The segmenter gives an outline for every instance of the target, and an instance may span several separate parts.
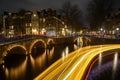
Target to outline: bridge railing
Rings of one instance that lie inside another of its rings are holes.
[[[51,36],[37,35],[25,35],[23,36],[17,36],[9,38],[0,39],[0,46],[3,45],[9,44],[12,43],[24,41],[29,40],[35,39],[46,38],[62,38],[73,37],[77,37],[81,35],[76,35],[62,36]]]

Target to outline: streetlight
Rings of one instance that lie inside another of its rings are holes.
[[[116,28],[116,37],[119,37],[119,28]]]
[[[100,28],[100,33],[102,33],[102,34],[106,32],[107,31],[103,28]]]
[[[119,28],[116,28],[117,31],[119,31]]]
[[[100,31],[103,31],[103,28],[100,28]]]
[[[119,31],[119,28],[116,28],[116,32],[118,35]]]

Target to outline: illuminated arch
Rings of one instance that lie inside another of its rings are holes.
[[[82,37],[77,37],[79,38],[75,38],[74,41],[74,42],[79,39],[81,43],[82,41],[83,43],[83,41]]]
[[[80,38],[75,38],[74,41],[75,42]]]
[[[79,40],[78,44],[81,46],[83,46],[83,37],[79,37],[74,39],[74,43],[78,41]]]
[[[30,46],[29,53],[31,54],[33,46],[38,42],[42,42],[43,43],[45,48],[46,48],[46,44],[44,40],[40,39],[38,39],[34,41]]]
[[[53,39],[48,39],[47,41],[47,45],[51,44],[50,43],[51,41],[54,45],[55,43]]]
[[[18,47],[23,48],[21,49],[25,50],[25,54],[27,55],[27,48],[26,50],[25,46],[16,44],[11,46],[10,46],[4,51],[2,56],[4,57],[5,56],[9,53],[7,52],[13,49],[13,48]]]

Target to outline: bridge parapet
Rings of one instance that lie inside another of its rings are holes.
[[[59,44],[63,44],[74,43],[74,41],[76,37],[34,37],[30,38],[26,38],[21,40],[12,41],[11,39],[11,42],[6,42],[2,44],[0,44],[0,60],[1,58],[0,63],[4,57],[8,54],[13,53],[11,52],[16,52],[16,54],[20,54],[24,53],[24,55],[26,55],[31,54],[34,46],[39,46],[36,44],[40,44],[38,45],[42,47],[42,48],[46,48],[51,45]],[[14,50],[18,49],[17,50],[17,51]]]

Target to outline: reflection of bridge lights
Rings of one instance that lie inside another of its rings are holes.
[[[5,68],[5,74],[8,79],[9,76],[9,72],[8,68]]]
[[[54,47],[50,50],[49,51],[49,56],[48,56],[50,60],[53,56],[54,54]]]
[[[114,67],[113,68],[115,69],[117,65],[118,58],[118,54],[117,52],[114,56]]]
[[[46,53],[49,55],[50,54],[50,50],[48,49],[46,49]]]
[[[112,76],[114,79],[114,76],[116,72],[118,60],[118,54],[117,51],[114,55],[114,59],[113,66],[113,72]]]
[[[2,65],[2,68],[5,69],[5,65]]]
[[[16,80],[17,80],[17,78],[21,75],[22,78],[25,74],[24,72],[26,72],[27,61],[27,57],[22,63],[23,64],[21,64],[17,67],[11,68],[5,67],[5,75],[7,79]]]
[[[63,62],[64,60],[68,55],[69,51],[69,47],[68,46],[63,50],[62,55],[62,56]]]
[[[68,45],[65,50],[66,56],[68,55],[69,51]]]
[[[77,46],[80,46],[80,38],[78,38],[77,41]]]
[[[65,53],[63,51],[62,53],[62,58],[63,62],[65,58]]]
[[[102,53],[100,53],[99,56],[98,67],[100,71],[100,69],[102,61]]]
[[[47,59],[45,58],[47,58],[46,55],[47,57],[46,51],[46,49],[42,54],[42,55],[38,57],[35,59],[34,58],[35,63],[34,66],[34,70],[36,68],[35,65],[35,64],[39,64],[38,65],[40,68],[45,65],[45,63]]]
[[[31,59],[29,59],[33,69],[34,69],[35,65],[35,63],[34,59],[30,54],[29,58]]]
[[[74,45],[74,50],[77,50],[78,48],[78,47],[75,43]]]

